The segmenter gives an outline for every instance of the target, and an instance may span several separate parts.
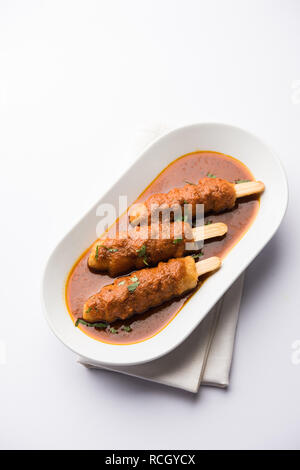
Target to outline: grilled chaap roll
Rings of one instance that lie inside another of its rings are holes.
[[[149,226],[138,226],[127,232],[120,232],[117,238],[107,238],[101,239],[95,242],[91,250],[88,260],[88,264],[91,269],[95,271],[108,271],[111,276],[115,276],[136,269],[141,269],[147,266],[154,266],[160,261],[165,261],[169,259],[182,257],[186,251],[187,245],[190,250],[196,251],[198,247],[194,242],[224,235],[227,230],[227,226],[222,223],[213,224],[192,229],[189,223],[185,222],[177,221],[170,224],[164,224],[160,223]]]
[[[90,297],[84,305],[83,312],[83,319],[91,323],[101,321],[111,323],[119,319],[125,320],[135,314],[139,314],[144,312],[151,308],[158,306],[195,288],[198,281],[198,276],[207,272],[217,269],[220,265],[220,259],[216,257],[209,258],[203,261],[196,263],[192,257],[188,256],[184,258],[171,259],[167,262],[160,262],[156,268],[146,268],[125,277],[121,277],[115,280],[112,284],[104,286],[98,293]]]
[[[263,183],[259,182],[247,182],[239,184],[234,184],[217,177],[204,177],[199,180],[198,184],[189,183],[180,188],[175,188],[166,193],[159,193],[151,195],[144,203],[134,205],[130,211],[129,216],[131,224],[138,224],[148,219],[148,223],[151,223],[151,219],[155,218],[166,211],[169,212],[171,208],[174,212],[186,204],[191,204],[192,208],[192,215],[196,216],[196,204],[203,204],[205,212],[213,211],[217,213],[226,210],[232,209],[236,203],[236,198],[245,196],[263,191],[264,187]]]

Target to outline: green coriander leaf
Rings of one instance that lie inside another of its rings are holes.
[[[98,245],[96,246],[95,259],[98,260],[99,252],[99,246]]]
[[[146,266],[149,266],[149,264],[146,257],[145,258],[144,256],[143,261]]]
[[[135,282],[134,283],[127,286],[129,292],[132,293],[135,291],[139,284],[139,281]]]
[[[139,257],[144,257],[146,254],[146,246],[144,243],[141,248],[135,251],[137,252]]]
[[[110,248],[104,245],[99,245],[101,247],[105,249],[109,252],[113,253],[118,251],[118,249],[116,248]],[[96,254],[98,258],[98,244],[97,246],[96,253]]]
[[[135,275],[129,279],[133,282],[137,282],[138,281],[138,277]]]
[[[123,330],[127,332],[131,332],[132,330],[133,329],[129,326],[124,325],[122,328]]]
[[[114,334],[118,334],[118,332],[114,327],[110,327],[109,330],[110,333]]]
[[[173,240],[173,244],[177,244],[181,242],[182,240],[182,238],[177,238]]]
[[[80,324],[82,324],[89,327],[103,328],[107,328],[108,326],[108,324],[104,322],[96,322],[94,323],[88,322],[80,318],[79,317],[76,321],[75,326],[76,327]]]
[[[193,257],[195,259],[199,258],[205,254],[201,251],[199,252],[191,255],[191,257]]]
[[[119,281],[118,285],[124,285],[125,284],[125,280],[124,280],[120,282]]]
[[[216,178],[216,175],[212,174],[213,173],[208,172],[206,176],[210,178]]]

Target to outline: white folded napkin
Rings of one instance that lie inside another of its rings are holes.
[[[232,359],[235,335],[243,286],[244,275],[241,275],[223,297],[209,313],[193,333],[176,349],[159,359],[141,365],[113,367],[101,366],[88,362],[84,359],[78,357],[78,362],[89,368],[105,369],[137,377],[197,393],[201,384],[222,387],[227,387],[229,383],[229,376]]]
[[[197,393],[201,384],[222,387],[227,387],[229,383],[229,377],[240,304],[243,288],[244,275],[243,273],[208,314],[193,333],[176,349],[159,359],[141,365],[113,367],[102,366],[89,362],[82,358],[78,358],[79,363],[89,368],[104,369],[129,375],[171,386],[192,392]],[[166,126],[162,125],[147,129],[140,129],[136,141],[140,148],[169,130]]]

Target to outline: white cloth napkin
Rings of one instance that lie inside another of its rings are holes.
[[[208,314],[194,332],[178,347],[170,353],[159,359],[141,365],[113,367],[99,366],[79,357],[77,362],[89,368],[104,369],[133,376],[196,393],[198,392],[200,385],[210,385],[224,388],[228,386],[237,324],[241,298],[243,289],[244,274],[243,273]],[[140,129],[137,141],[140,148],[165,132],[169,130],[164,124],[147,129]]]
[[[229,383],[229,377],[234,345],[235,335],[243,287],[244,273],[232,286],[223,297],[209,313],[194,332],[178,347],[170,353],[161,358],[142,365],[112,367],[100,366],[89,362],[79,357],[78,362],[89,368],[105,369],[133,376],[196,393],[198,392],[200,385],[208,385],[226,388]]]

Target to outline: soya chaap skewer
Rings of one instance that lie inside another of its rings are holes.
[[[171,208],[175,211],[186,204],[191,204],[192,208],[192,215],[195,216],[197,204],[203,204],[205,212],[212,211],[216,213],[233,208],[238,198],[260,193],[264,190],[264,183],[257,181],[250,181],[234,184],[217,177],[204,177],[199,180],[198,184],[188,183],[184,186],[180,188],[175,188],[166,193],[159,193],[151,195],[145,202],[139,204],[135,204],[131,209],[129,213],[130,222],[135,225],[148,219],[148,223],[151,223],[151,218],[160,213]]]
[[[88,264],[91,269],[97,271],[108,271],[112,277],[136,269],[141,269],[147,266],[154,266],[160,261],[165,261],[169,259],[182,257],[185,253],[188,245],[190,251],[197,251],[197,246],[195,242],[211,238],[223,236],[227,231],[227,226],[223,223],[218,223],[192,228],[188,222],[177,221],[169,224],[157,223],[150,226],[138,226],[127,232],[119,232],[117,238],[105,238],[97,240],[92,247],[88,260]]]
[[[104,286],[99,292],[89,298],[84,305],[83,312],[83,320],[90,323],[99,322],[111,323],[119,319],[126,319],[135,314],[140,314],[151,308],[158,306],[195,288],[198,281],[198,277],[206,273],[217,270],[221,264],[220,258],[216,257],[212,257],[196,263],[192,256],[188,256],[183,258],[172,259],[167,262],[160,262],[157,267],[143,269],[128,276],[118,278],[112,284]]]

